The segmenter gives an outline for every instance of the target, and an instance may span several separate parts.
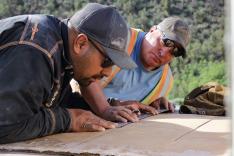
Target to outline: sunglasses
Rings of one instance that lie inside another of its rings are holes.
[[[179,44],[176,42],[172,40],[168,39],[168,38],[164,32],[157,27],[157,28],[161,33],[162,34],[161,38],[164,46],[171,48],[171,51],[170,51],[173,56],[178,57],[183,55],[184,53],[184,51],[180,44]]]
[[[104,59],[101,65],[102,68],[106,68],[110,67],[114,65],[113,61],[100,49],[90,38],[89,40],[90,42],[99,52],[100,53],[104,56]]]
[[[173,50],[170,51],[172,55],[174,55],[176,57],[182,56],[183,55],[182,51],[184,50],[180,47],[180,45],[175,42],[171,40],[166,38],[162,38],[163,44],[167,47],[171,48]]]

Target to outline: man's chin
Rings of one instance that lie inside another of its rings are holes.
[[[77,80],[77,82],[78,82],[80,86],[87,87],[88,86],[93,82],[95,82],[95,79],[83,79],[81,80]]]
[[[83,78],[76,81],[80,84],[79,85],[83,86],[87,86],[96,81],[97,80],[101,79],[102,78],[104,77],[101,75],[94,75],[94,76],[87,78]]]

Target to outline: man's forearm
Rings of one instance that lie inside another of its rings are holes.
[[[89,85],[90,86],[85,87],[81,87],[81,92],[83,96],[88,103],[92,109],[97,115],[102,116],[102,113],[110,106],[108,102],[107,101],[106,96],[105,96],[101,87],[99,83],[98,82],[94,82]]]

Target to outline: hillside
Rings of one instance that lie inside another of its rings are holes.
[[[222,84],[227,84],[227,77],[225,69],[225,53],[223,40],[224,34],[224,0],[146,0],[95,0],[40,0],[42,1],[34,0],[2,0],[0,6],[0,17],[2,18],[20,14],[36,13],[51,14],[63,18],[71,16],[74,12],[83,6],[88,2],[97,2],[116,6],[124,16],[128,22],[130,26],[143,29],[143,30],[148,31],[151,26],[157,24],[165,17],[175,15],[184,18],[190,26],[192,39],[188,49],[187,59],[175,59],[171,64],[175,78],[174,87],[170,95],[170,99],[179,97],[183,98],[189,91],[201,84],[211,81],[216,81]]]

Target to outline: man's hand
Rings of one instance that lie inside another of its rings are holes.
[[[124,106],[110,106],[103,112],[102,117],[105,118],[107,120],[113,121],[126,122],[128,121],[135,122],[139,120],[136,113],[135,113],[130,109]]]
[[[105,129],[108,129],[115,128],[117,125],[109,121],[107,121],[93,114],[92,112],[83,110],[81,109],[68,109],[71,118],[70,131],[77,132],[84,132],[101,131],[105,131]]]
[[[133,111],[134,112],[139,111],[139,110],[145,112],[152,113],[150,114],[154,115],[158,114],[157,110],[154,109],[156,108],[146,105],[145,105],[137,101],[131,100],[127,101],[123,101],[115,100],[116,101],[112,101],[114,102],[110,104],[113,106],[124,106],[129,109]],[[140,115],[140,112],[139,113],[136,115]]]
[[[162,108],[164,108],[172,112],[176,111],[175,110],[175,109],[172,103],[168,101],[165,97],[161,97],[155,100],[155,101],[150,104],[150,106],[154,107],[155,109],[160,110]]]
[[[112,104],[112,106],[108,107],[104,113],[103,114],[103,118],[107,119],[107,120],[124,122],[131,121],[131,122],[135,122],[139,120],[137,116],[138,115],[140,115],[140,110],[142,111],[152,113],[150,114],[155,115],[159,113],[153,107],[142,104],[136,101],[122,101],[115,100]]]

